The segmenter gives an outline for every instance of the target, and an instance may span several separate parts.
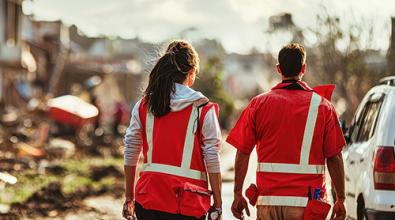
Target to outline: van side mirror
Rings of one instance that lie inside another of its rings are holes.
[[[348,128],[346,125],[346,121],[343,119],[339,119],[339,123],[343,133],[344,137],[346,141],[346,143],[349,143],[350,141],[349,129]]]
[[[346,126],[346,121],[343,119],[339,119],[339,124],[341,128],[343,133],[347,133],[346,132],[348,128]]]

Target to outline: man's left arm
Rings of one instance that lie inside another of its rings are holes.
[[[235,175],[234,196],[234,200],[232,206],[232,212],[234,216],[238,219],[243,219],[243,211],[245,208],[247,216],[250,216],[249,207],[248,209],[248,204],[242,193],[244,181],[248,170],[248,166],[250,157],[250,155],[244,153],[238,150],[237,153],[235,160]]]
[[[329,173],[335,189],[336,195],[336,201],[334,205],[333,212],[333,214],[336,220],[337,219],[342,220],[346,218],[346,210],[344,202],[345,202],[345,182],[344,165],[341,152],[337,155],[329,158],[327,158],[327,165]]]
[[[344,203],[345,197],[345,180],[344,165],[341,151],[346,144],[343,133],[340,127],[336,113],[333,105],[331,105],[327,116],[327,120],[325,124],[324,145],[324,155],[326,159],[327,167],[337,195],[336,203],[335,204],[333,210],[334,219],[342,220],[346,218],[346,211]]]

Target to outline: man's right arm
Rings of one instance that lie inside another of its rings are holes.
[[[235,180],[234,191],[235,195],[242,195],[242,190],[244,182],[248,168],[249,160],[250,156],[246,154],[241,152],[242,151],[237,151],[237,154],[235,160]]]
[[[235,181],[234,196],[234,200],[232,204],[232,212],[234,216],[238,219],[243,219],[243,210],[245,209],[248,216],[250,215],[248,208],[248,204],[246,200],[242,194],[243,185],[246,175],[248,168],[248,164],[250,155],[256,144],[256,140],[255,111],[257,108],[257,100],[255,96],[250,102],[246,108],[242,112],[237,122],[229,134],[226,141],[237,149],[237,153],[235,161]]]
[[[335,219],[345,219],[346,215],[346,210],[344,205],[345,195],[345,177],[343,160],[341,152],[333,157],[327,158],[327,165],[330,176],[334,187],[336,192],[336,202],[333,209],[333,212],[335,216]]]

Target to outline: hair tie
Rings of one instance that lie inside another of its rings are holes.
[[[171,64],[175,65],[176,69],[180,72],[184,74],[186,74],[189,72],[187,71],[183,71],[178,64],[176,60],[176,53],[173,51],[169,51],[165,53],[170,56],[170,60]]]

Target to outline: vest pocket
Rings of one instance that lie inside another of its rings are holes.
[[[138,195],[148,194],[149,192],[150,183],[151,183],[150,179],[152,178],[148,177],[145,177],[147,178],[141,179],[139,180],[136,185],[135,192]]]
[[[309,200],[306,207],[304,212],[304,216],[303,220],[325,220],[330,210],[331,206],[331,205],[323,201],[317,200]]]
[[[203,187],[187,182],[182,186],[184,187],[180,189],[179,202],[179,208],[180,214],[188,216],[193,216],[197,218],[201,217],[207,213],[210,207],[210,203],[211,191]]]
[[[138,181],[136,185],[135,192],[135,201],[137,202],[146,209],[154,209],[155,207],[152,203],[153,199],[152,198],[152,189],[151,182],[152,184],[151,177],[149,176],[145,176],[144,178],[140,178]]]

